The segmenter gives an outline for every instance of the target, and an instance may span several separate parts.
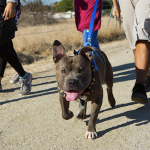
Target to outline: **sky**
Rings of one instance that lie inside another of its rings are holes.
[[[49,0],[51,4],[52,3],[53,3],[61,1],[62,0]],[[45,0],[42,1],[44,2]]]
[[[46,5],[52,4],[56,2],[60,2],[62,0],[42,0],[43,4]],[[35,1],[33,0],[25,0],[29,2],[30,1]],[[21,0],[21,3],[24,4],[23,1],[24,0]]]
[[[58,2],[62,0],[42,0],[43,4],[48,4]]]
[[[47,5],[57,2],[58,2],[62,0],[42,0],[43,4]],[[28,1],[35,1],[33,0],[25,0]],[[24,4],[22,2],[20,3]],[[22,1],[23,1],[24,0],[20,0]]]

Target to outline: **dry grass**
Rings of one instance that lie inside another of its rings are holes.
[[[75,25],[74,19],[66,19],[59,21],[60,23],[55,24],[47,26],[48,25],[34,26],[24,27],[18,26],[18,32],[16,32],[16,36],[14,40],[14,46],[22,63],[25,64],[32,63],[35,61],[51,56],[52,52],[52,45],[54,41],[56,39],[60,41],[65,47],[68,51],[80,48],[82,45],[82,33],[78,32]],[[106,17],[102,17],[102,25],[98,35],[98,39],[99,43],[101,43],[119,39],[124,36],[124,31],[122,27],[120,28],[116,28],[114,24],[114,20],[112,18],[109,27],[106,31],[107,20],[108,22],[108,17],[104,16]]]

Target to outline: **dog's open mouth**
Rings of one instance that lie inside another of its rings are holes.
[[[66,100],[69,101],[73,101],[79,97],[79,96],[82,92],[83,91],[78,92],[80,91],[64,91],[64,92],[66,95]]]

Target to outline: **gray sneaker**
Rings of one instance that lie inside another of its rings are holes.
[[[19,75],[17,74],[16,73],[12,80],[10,80],[10,83],[13,83],[11,84],[19,82]]]
[[[22,79],[20,77],[19,82],[21,85],[21,86],[19,94],[22,95],[28,95],[30,93],[31,89],[32,75],[31,73],[27,73],[26,77]]]

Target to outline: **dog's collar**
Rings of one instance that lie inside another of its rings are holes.
[[[61,95],[65,98],[66,98],[66,93],[63,92],[65,91],[61,89],[59,85],[58,84],[57,88]]]

